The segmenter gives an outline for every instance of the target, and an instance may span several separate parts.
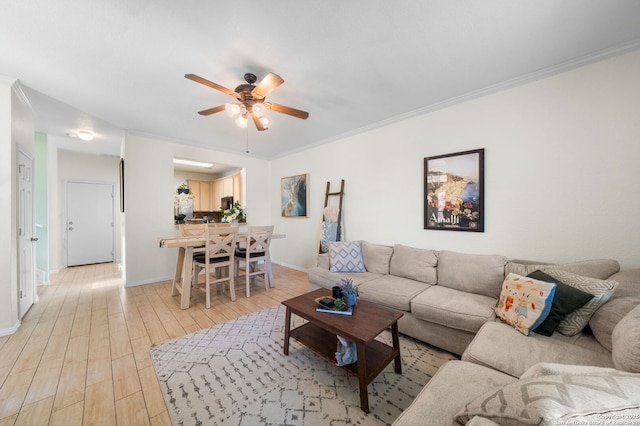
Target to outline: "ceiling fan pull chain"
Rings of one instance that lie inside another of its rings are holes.
[[[249,139],[248,135],[249,131],[249,126],[247,126],[246,129],[246,152],[248,155],[249,151]]]

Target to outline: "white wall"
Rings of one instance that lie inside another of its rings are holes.
[[[158,239],[164,236],[178,235],[178,230],[173,221],[173,207],[175,190],[173,157],[190,158],[221,164],[233,164],[247,169],[246,204],[249,224],[260,225],[271,223],[269,192],[268,188],[269,176],[269,162],[232,154],[203,149],[129,134],[126,136],[124,146],[125,170],[125,202],[124,225],[126,286],[131,286],[172,279],[174,272],[178,249],[159,248]]]
[[[32,158],[34,157],[35,146],[34,142],[35,132],[32,112],[21,94],[21,90],[13,82],[0,79],[0,335],[10,334],[14,332],[20,323],[18,308],[18,265],[17,210],[17,174],[16,169],[18,148]]]
[[[598,258],[618,259],[623,268],[640,267],[640,230],[638,215],[640,211],[640,180],[636,174],[640,158],[640,50],[548,78],[456,105],[272,161],[271,192],[271,211],[277,228],[287,234],[287,239],[273,245],[273,257],[282,263],[303,268],[315,266],[326,181],[332,181],[332,189],[337,189],[341,178],[345,179],[344,218],[347,239],[476,253],[495,253],[514,258],[561,262]],[[423,161],[425,157],[485,147],[485,233],[423,230]],[[310,173],[310,217],[306,219],[279,218],[280,177]]]
[[[55,272],[66,266],[66,261],[65,200],[65,182],[71,180],[113,184],[114,188],[114,207],[115,261],[120,262],[122,257],[120,250],[120,242],[119,205],[119,158],[102,156],[55,148],[58,138],[54,136],[48,136],[48,143],[50,147],[47,154],[52,157],[48,160],[48,166],[53,169],[48,173],[56,178],[49,182],[55,182],[55,186],[50,189],[49,195],[50,251],[50,259],[51,271]]]

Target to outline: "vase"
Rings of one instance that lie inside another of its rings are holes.
[[[231,223],[231,225],[235,227],[236,226],[238,226],[238,220],[232,220]]]
[[[356,304],[356,294],[350,294],[346,295],[347,300],[347,304],[350,306],[355,306]]]

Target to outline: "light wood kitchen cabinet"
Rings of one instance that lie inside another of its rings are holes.
[[[226,177],[222,179],[223,183],[223,192],[224,192],[223,196],[232,196],[233,194],[233,178],[231,177]],[[235,201],[235,196],[234,198],[234,203]]]
[[[190,190],[193,195],[193,207],[194,211],[213,211],[211,208],[211,182],[205,181],[191,180],[187,180],[188,184]]]
[[[231,196],[233,196],[234,202],[238,202],[243,206],[242,193],[242,181],[240,173],[235,175],[229,176],[211,181],[186,180],[193,196],[193,210],[205,212],[220,211],[221,203],[221,198]]]
[[[223,183],[220,179],[212,182],[212,200],[213,206],[215,211],[221,210],[221,199],[224,195],[223,187]]]
[[[241,199],[242,190],[241,185],[241,176],[242,175],[239,174],[232,176],[233,188],[233,193],[234,201],[236,200],[241,204],[239,205],[243,206],[243,203]]]

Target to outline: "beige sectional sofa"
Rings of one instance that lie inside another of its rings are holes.
[[[461,360],[447,362],[429,382],[414,402],[396,421],[397,425],[440,424],[459,424],[469,420],[470,424],[521,424],[523,419],[514,420],[503,411],[499,416],[457,416],[477,397],[502,387],[517,386],[520,380],[561,380],[578,375],[583,380],[620,380],[640,384],[640,371],[640,270],[621,271],[616,260],[598,260],[559,265],[510,260],[500,255],[479,255],[414,248],[401,245],[389,246],[360,242],[365,272],[331,272],[329,253],[319,255],[318,265],[308,271],[309,289],[330,288],[344,278],[352,278],[360,298],[403,311],[404,315],[398,324],[400,332],[461,356]],[[556,332],[548,337],[532,333],[527,336],[497,319],[493,309],[497,303],[505,276],[511,272],[526,275],[538,269],[551,273],[617,282],[615,292],[590,318],[588,328],[570,337]],[[596,413],[578,408],[565,412],[544,407],[548,416],[558,419],[584,415],[589,421],[600,418],[589,417],[614,411],[629,418],[636,414],[640,417],[640,392],[626,382],[630,394],[620,400],[631,399],[629,407],[621,408],[613,403]],[[511,400],[507,405],[522,414],[527,411]],[[605,396],[599,395],[596,400],[606,400]],[[529,410],[531,415],[540,415],[534,410]],[[582,395],[576,389],[571,395]]]

